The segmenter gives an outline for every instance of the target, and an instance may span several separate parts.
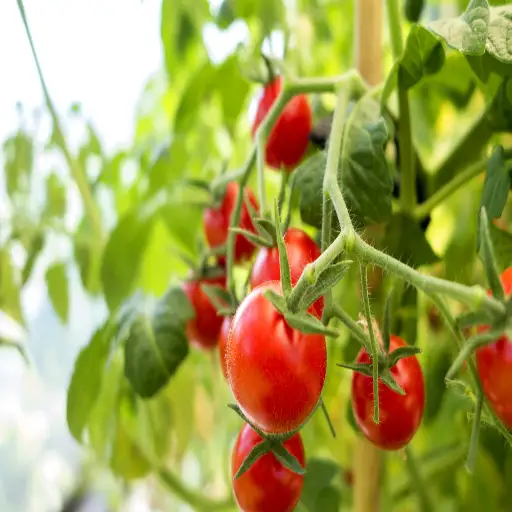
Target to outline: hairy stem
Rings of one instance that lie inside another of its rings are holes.
[[[56,141],[64,156],[83,201],[85,210],[91,222],[98,243],[103,242],[103,233],[101,213],[95,201],[90,188],[84,168],[79,163],[72,155],[68,147],[64,136],[59,117],[49,93],[39,61],[28,23],[24,7],[22,0],[17,0],[18,7],[20,12],[35,64],[45,100],[46,105],[50,113],[52,119]]]

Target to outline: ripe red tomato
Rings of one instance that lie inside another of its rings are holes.
[[[508,429],[512,429],[512,339],[504,335],[495,341],[477,350],[476,354],[477,368],[482,385],[484,393],[496,414],[503,422]],[[512,267],[510,267],[502,273],[501,278],[505,293],[508,298],[512,293]],[[489,328],[486,326],[481,326],[478,331],[483,332]]]
[[[223,244],[227,241],[229,227],[231,220],[231,216],[236,204],[239,188],[238,182],[231,182],[227,185],[224,197],[219,207],[205,209],[203,215],[203,223],[205,235],[210,248],[214,248]],[[256,248],[254,244],[245,237],[241,235],[236,235],[235,240],[235,261],[239,262],[251,256]],[[256,229],[244,201],[242,204],[239,227],[247,230],[256,233]],[[244,190],[246,197],[257,212],[259,205],[251,189],[246,187]],[[223,259],[219,258],[222,264]]]
[[[226,361],[226,348],[232,321],[232,317],[226,316],[223,321],[221,326],[218,343],[221,368],[225,378],[228,380],[227,374]]]
[[[239,507],[243,512],[293,512],[302,492],[304,476],[293,472],[282,465],[273,454],[269,452],[260,457],[245,473],[233,482],[233,487],[236,500]],[[261,443],[263,439],[246,423],[237,438],[232,455],[232,476],[234,476],[243,462],[254,446]],[[305,467],[305,456],[303,443],[300,434],[297,433],[283,443],[285,448],[296,457],[302,467]]]
[[[297,95],[290,100],[280,115],[273,127],[267,140],[265,159],[268,166],[280,170],[282,166],[288,171],[292,171],[302,159],[307,149],[309,142],[309,137],[312,127],[312,115],[307,96],[303,95]],[[253,138],[257,129],[276,100],[282,88],[282,78],[278,77],[266,85],[261,98],[258,103],[256,116],[252,128]]]
[[[185,281],[182,286],[195,311],[195,317],[187,322],[186,329],[186,334],[190,343],[199,348],[206,349],[210,349],[216,346],[218,339],[223,317],[217,314],[216,310],[206,295],[201,288],[202,283],[226,287],[226,276],[220,277],[197,280],[193,279]]]
[[[309,235],[300,229],[294,228],[289,228],[284,236],[290,269],[292,285],[295,285],[306,265],[313,262],[320,256],[321,252],[318,246],[309,236]],[[259,250],[255,259],[251,274],[250,283],[252,288],[269,281],[280,280],[280,267],[278,247],[268,248],[264,247]],[[322,296],[310,308],[311,313],[320,318],[322,315],[324,307],[324,301]]]
[[[232,390],[239,405],[248,418],[264,431],[271,433],[286,433],[302,425],[316,405],[320,397],[326,374],[326,344],[323,335],[305,334],[289,326],[283,317],[263,294],[267,288],[281,294],[280,282],[273,281],[259,286],[250,292],[242,302],[234,316],[226,350],[228,379]]]
[[[373,382],[372,378],[357,372],[353,373],[351,394],[353,411],[356,423],[366,438],[381,449],[390,450],[397,450],[408,444],[416,432],[421,422],[425,403],[425,393],[423,372],[415,355],[400,360],[390,371],[397,383],[406,392],[404,396],[400,395],[379,381],[379,405],[380,421],[378,425],[373,422]],[[400,337],[392,335],[390,342],[390,352],[407,344]],[[366,350],[361,349],[356,359],[356,363],[370,363],[371,359]]]

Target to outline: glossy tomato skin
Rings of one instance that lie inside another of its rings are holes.
[[[226,360],[226,351],[229,334],[232,322],[232,316],[226,316],[223,320],[220,331],[218,344],[220,361],[222,371],[224,376],[226,380],[228,379],[227,375]]]
[[[218,315],[216,310],[209,300],[207,296],[201,289],[201,284],[217,285],[225,288],[226,284],[226,276],[220,276],[220,277],[196,280],[192,279],[185,281],[182,286],[195,311],[195,317],[188,321],[186,325],[186,334],[190,343],[198,348],[205,349],[212,349],[217,345],[219,334],[223,320],[222,316]]]
[[[266,453],[261,457],[241,476],[237,480],[233,479],[233,489],[238,506],[244,512],[293,512],[302,492],[304,476],[293,472],[282,465],[272,453]],[[262,442],[262,438],[246,423],[239,434],[235,444],[232,456],[232,474],[233,478],[244,460],[254,446]],[[303,443],[300,434],[298,433],[283,443],[285,448],[296,457],[303,468],[305,467],[305,456]]]
[[[269,433],[286,433],[302,425],[317,404],[324,384],[326,372],[326,344],[323,336],[302,333],[287,324],[282,314],[278,312],[263,294],[268,289],[281,294],[281,283],[273,281],[259,286],[250,292],[239,306],[233,320],[226,351],[228,380],[236,400],[247,417],[262,430]]]
[[[503,422],[508,429],[512,429],[512,340],[505,335],[497,340],[477,350],[476,355],[477,368],[484,392],[488,400],[496,414]],[[509,297],[512,293],[512,267],[510,267],[502,273],[501,278],[505,293]],[[483,326],[479,328],[480,332],[486,331],[489,327]]]
[[[206,238],[209,246],[213,248],[220,246],[226,242],[227,240],[231,216],[236,204],[239,188],[238,182],[229,182],[226,188],[225,194],[220,205],[215,208],[205,208],[203,215],[203,225]],[[239,262],[251,257],[256,248],[255,245],[242,235],[236,235],[234,251],[235,253],[235,261]],[[248,209],[244,201],[242,204],[239,226],[241,228],[255,233],[256,229],[253,223]],[[245,187],[244,192],[251,205],[258,211],[259,205],[251,189]],[[220,263],[225,263],[224,259],[220,258]]]
[[[305,155],[309,142],[309,137],[312,127],[312,113],[307,96],[299,95],[292,98],[288,103],[277,120],[267,139],[265,159],[268,166],[278,170],[283,167],[288,171],[293,170]],[[253,138],[257,129],[276,100],[282,88],[282,78],[278,77],[265,86],[262,97],[259,101],[256,116],[252,128]]]
[[[403,397],[379,381],[379,405],[380,421],[378,425],[373,422],[373,381],[371,377],[355,372],[353,373],[351,394],[353,411],[356,423],[363,434],[370,442],[384,450],[397,450],[407,445],[413,437],[420,425],[422,419],[425,403],[425,390],[423,372],[415,355],[400,360],[390,371],[396,381],[406,393]],[[392,335],[390,342],[390,353],[399,347],[407,345],[399,336]],[[371,363],[371,359],[366,350],[361,349],[356,359],[356,363]]]
[[[301,275],[303,270],[307,264],[311,263],[319,257],[321,253],[320,249],[313,239],[301,229],[293,228],[289,228],[284,235],[284,239],[286,247],[290,269],[292,285],[295,285]],[[263,246],[258,252],[255,258],[251,274],[250,283],[252,288],[269,281],[273,281],[280,280],[280,270],[279,253],[277,247],[268,248]],[[324,300],[322,296],[310,307],[310,312],[321,319],[324,307]]]

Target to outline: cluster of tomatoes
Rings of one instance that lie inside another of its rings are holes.
[[[325,337],[319,334],[306,334],[290,326],[264,293],[268,288],[280,294],[280,261],[277,247],[257,247],[241,234],[236,234],[234,245],[234,260],[237,265],[255,256],[249,278],[251,290],[241,302],[233,316],[221,317],[201,287],[203,283],[226,288],[226,276],[197,278],[186,281],[183,288],[195,310],[196,316],[187,323],[187,336],[192,344],[204,349],[212,349],[218,346],[223,372],[241,411],[251,424],[246,423],[237,437],[232,457],[232,473],[234,477],[249,454],[269,436],[280,437],[284,447],[304,469],[305,463],[304,447],[299,430],[319,404],[326,375],[327,354]],[[405,394],[399,394],[379,380],[379,398],[380,420],[378,424],[373,421],[373,379],[364,373],[354,372],[352,380],[352,404],[355,420],[362,434],[381,449],[396,450],[408,444],[421,424],[425,401],[425,390],[422,370],[416,356],[400,358],[389,370],[392,377]],[[239,478],[233,478],[233,489],[239,507],[245,511],[258,512],[263,511],[285,512],[294,510],[302,491],[304,476],[285,467],[271,451],[263,453]],[[305,154],[312,122],[311,112],[306,96],[296,96],[285,108],[271,132],[266,145],[266,162],[271,168],[293,170]],[[511,396],[508,384],[512,367],[512,342],[504,338],[479,350],[477,360],[484,390],[491,404],[508,427],[512,427],[512,401],[502,398]],[[231,219],[239,191],[239,185],[232,181],[226,187],[221,203],[204,211],[203,223],[206,240],[212,249],[226,243]],[[314,240],[301,229],[290,227],[283,233],[293,286],[297,282],[305,266],[318,258],[322,252]],[[279,94],[282,81],[278,78],[265,87],[253,127],[253,135]],[[259,205],[252,191],[246,187],[243,191],[246,200],[242,203],[239,227],[256,234],[256,228],[247,205],[258,211]],[[308,312],[320,319],[324,309],[323,297],[309,307]],[[407,344],[400,337],[391,335],[389,353]],[[507,294],[512,293],[512,268],[502,278]],[[362,348],[356,359],[357,363],[371,363],[371,356]],[[218,258],[220,266],[225,265],[224,256]]]

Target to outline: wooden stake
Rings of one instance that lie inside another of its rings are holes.
[[[382,33],[383,15],[382,0],[357,0],[355,18],[355,64],[362,77],[370,86],[377,85],[382,81]],[[358,436],[355,447],[353,468],[354,480],[354,512],[378,512],[380,508],[380,496],[382,457],[381,451],[361,436]]]

